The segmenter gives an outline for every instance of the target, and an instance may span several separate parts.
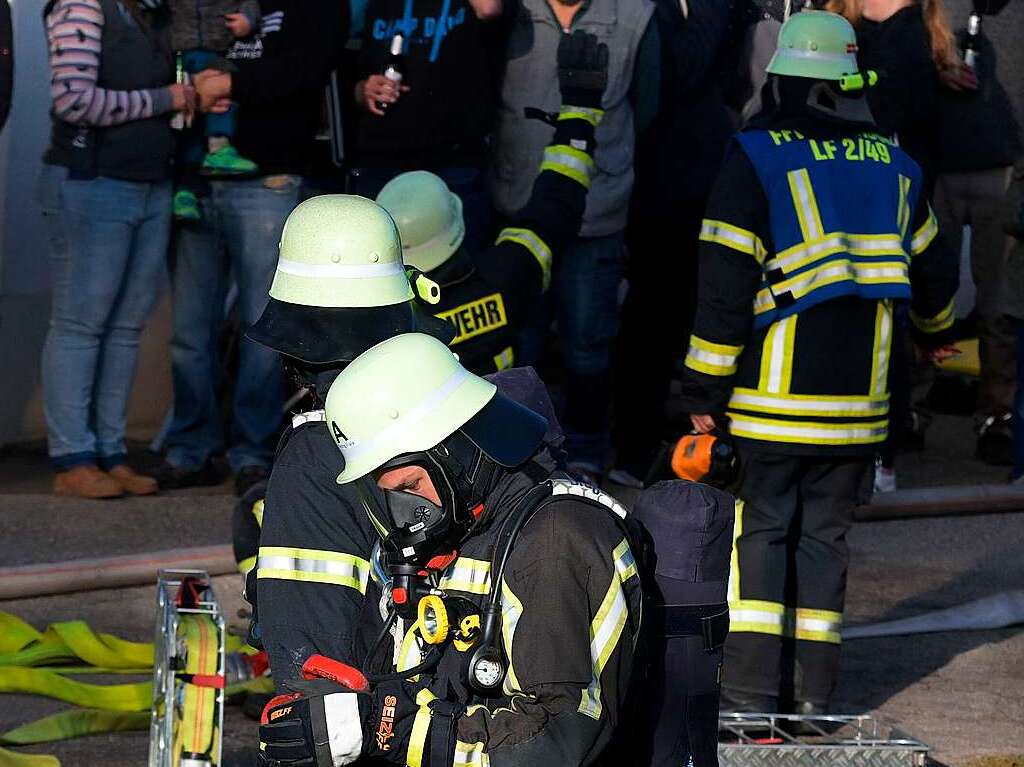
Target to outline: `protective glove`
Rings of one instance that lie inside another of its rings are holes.
[[[271,699],[264,711],[259,732],[263,765],[274,767],[339,767],[350,764],[362,756],[376,757],[405,766],[414,722],[420,707],[415,698],[422,688],[402,680],[385,681],[369,690],[365,678],[354,669],[321,656],[312,656],[303,667],[304,676],[314,678],[290,684],[298,691]],[[453,721],[458,712],[442,705],[431,720],[431,752],[445,754],[441,761],[450,764],[448,757],[453,752],[455,735]],[[424,757],[423,764],[429,767],[430,759]],[[435,723],[441,727],[434,736]]]
[[[609,51],[607,45],[598,41],[595,35],[578,30],[571,34],[562,34],[557,51],[558,75],[563,104],[593,109],[600,109],[602,96],[607,85],[608,73]]]

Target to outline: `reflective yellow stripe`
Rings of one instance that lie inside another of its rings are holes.
[[[783,604],[768,601],[740,599],[730,602],[729,608],[730,614],[730,632],[757,633],[779,636],[786,634],[786,609]]]
[[[551,282],[552,255],[549,247],[536,233],[529,229],[521,228],[505,228],[500,233],[495,244],[499,245],[505,242],[514,242],[526,248],[536,259],[542,270],[542,289],[546,292]]]
[[[911,179],[901,174],[898,176],[899,192],[898,227],[901,234],[901,238],[905,238],[910,225],[912,213],[909,202],[909,194],[911,186]]]
[[[844,253],[864,257],[878,257],[891,256],[906,257],[902,238],[897,234],[850,234],[839,232],[832,232],[817,240],[799,243],[779,253],[765,264],[766,270],[782,269],[786,274],[837,254]]]
[[[952,327],[955,321],[954,308],[954,304],[952,299],[948,305],[932,318],[924,318],[911,311],[911,320],[918,329],[925,333],[937,333]]]
[[[795,334],[797,315],[792,315],[775,323],[768,329],[763,346],[758,387],[760,391],[778,394],[788,392],[791,386]]]
[[[483,560],[478,560],[467,557],[459,557],[445,571],[439,583],[439,588],[445,591],[459,591],[473,594],[484,595],[490,593],[490,562]]]
[[[601,697],[601,675],[619,640],[628,615],[628,606],[622,585],[631,577],[636,577],[636,569],[627,541],[623,540],[615,549],[612,556],[614,568],[608,590],[591,624],[590,632],[593,673],[591,682],[581,694],[581,702],[578,708],[579,713],[599,721],[603,708]]]
[[[800,169],[786,173],[794,205],[799,221],[802,237],[805,242],[820,239],[824,234],[824,228],[807,169]]]
[[[514,351],[511,346],[505,348],[498,354],[493,357],[497,371],[500,371],[512,367],[514,364]]]
[[[905,261],[872,263],[868,264],[850,261],[846,259],[838,259],[802,273],[760,291],[755,299],[754,306],[755,315],[769,311],[775,307],[773,292],[777,295],[789,291],[794,299],[798,299],[828,285],[849,280],[861,285],[882,284],[909,284],[908,267]]]
[[[887,420],[850,424],[841,424],[812,421],[787,421],[755,417],[733,411],[729,411],[731,433],[737,436],[759,440],[788,443],[833,445],[856,444],[868,444],[884,441],[887,433]]]
[[[761,240],[754,232],[740,228],[723,221],[708,219],[703,219],[699,240],[722,245],[754,257],[759,263],[763,263],[767,254],[766,250]]]
[[[522,602],[503,578],[501,597],[502,621],[501,627],[503,644],[509,665],[503,685],[503,692],[510,697],[523,691],[514,669],[514,640],[519,621],[523,615],[524,609]]]
[[[256,555],[242,559],[238,564],[239,570],[243,576],[247,576],[256,564],[257,560]]]
[[[589,189],[594,169],[594,162],[592,157],[585,152],[568,145],[556,144],[545,148],[541,167],[541,171],[549,170],[565,176],[579,183]]]
[[[255,518],[260,528],[262,528],[265,508],[265,501],[262,497],[254,503],[251,509],[251,512]]]
[[[740,599],[740,567],[737,544],[737,539],[742,535],[744,502],[742,499],[737,498],[734,507],[735,512],[731,554],[731,565],[728,586],[728,600],[730,604]]]
[[[782,415],[840,418],[859,418],[885,415],[889,408],[888,396],[884,393],[879,396],[837,395],[826,396],[818,395],[772,394],[759,390],[736,387],[730,399],[728,407]]]
[[[743,350],[743,346],[737,346],[713,343],[691,334],[690,343],[685,361],[685,366],[708,375],[721,376],[733,375],[737,371],[738,359]]]
[[[423,689],[417,693],[416,702],[420,707],[415,716],[413,727],[411,731],[406,760],[407,767],[421,767],[425,743],[429,730],[431,718],[431,710],[426,706],[437,697],[428,689]]]
[[[594,127],[597,127],[604,114],[604,110],[572,106],[562,106],[559,112],[557,120],[562,121],[574,119],[580,119],[584,120]]]
[[[918,255],[924,252],[930,245],[938,233],[938,225],[937,220],[930,206],[929,205],[927,221],[914,233],[911,244],[911,249],[912,255]]]
[[[453,761],[453,766],[462,767],[489,767],[489,757],[485,750],[485,745],[483,742],[467,743],[460,741],[456,741],[455,750]]]
[[[892,301],[884,300],[877,304],[872,356],[871,387],[871,394],[876,397],[888,396],[888,373],[892,339]]]
[[[816,641],[835,644],[839,644],[841,640],[840,631],[842,620],[842,614],[838,612],[815,609],[797,608],[795,612],[795,635],[798,640]]]
[[[344,586],[365,594],[370,568],[368,561],[359,557],[341,552],[283,547],[260,547],[256,566],[258,579],[281,579]]]

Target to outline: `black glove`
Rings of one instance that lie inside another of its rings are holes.
[[[559,43],[557,54],[558,75],[563,104],[593,109],[600,109],[602,96],[607,84],[609,53],[607,45],[598,41],[595,35],[578,30],[571,34],[563,34]]]
[[[356,693],[327,679],[289,683],[303,691],[272,699],[265,708],[259,732],[262,764],[277,767],[332,767],[337,764],[350,764],[362,756],[374,757],[405,766],[414,720],[420,708],[415,699],[420,687],[401,680],[380,683],[370,693]],[[445,754],[438,761],[444,761],[454,749],[455,734],[452,717],[433,716],[428,744],[430,752]],[[429,752],[425,756],[423,764],[430,765]],[[441,725],[441,730],[434,734],[435,724]],[[437,713],[451,713],[442,707]]]

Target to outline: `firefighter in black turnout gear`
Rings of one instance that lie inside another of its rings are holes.
[[[405,263],[427,274],[441,286],[441,301],[434,311],[454,324],[456,335],[452,345],[467,368],[480,375],[514,365],[513,345],[518,330],[549,286],[553,260],[578,234],[594,169],[595,129],[601,118],[601,97],[607,81],[607,48],[581,32],[566,37],[558,52],[563,105],[557,115],[535,114],[555,125],[555,135],[547,149],[529,200],[510,225],[501,231],[492,247],[471,254],[462,245],[465,232],[460,201],[438,176],[423,170],[401,174],[383,187],[376,201],[394,217],[400,232]]]
[[[337,481],[354,489],[377,535],[363,616],[354,630],[366,654],[361,676],[316,657],[306,662],[306,676],[314,678],[268,704],[260,731],[262,755],[273,764],[347,765],[364,756],[415,767],[591,764],[601,755],[621,717],[640,623],[640,579],[622,506],[609,497],[558,472],[551,451],[543,440],[547,424],[542,417],[497,393],[493,385],[467,371],[444,344],[423,334],[404,334],[368,350],[338,375],[326,399],[327,426],[345,461]]]
[[[888,375],[895,303],[909,302],[919,344],[935,358],[946,354],[958,273],[956,257],[937,236],[936,221],[923,194],[920,168],[888,138],[877,135],[862,89],[874,80],[874,73],[857,72],[855,32],[842,17],[821,11],[803,11],[784,24],[764,92],[764,110],[732,142],[703,221],[698,309],[686,359],[685,403],[699,432],[727,427],[740,452],[742,468],[735,527],[735,562],[729,588],[731,632],[726,643],[723,705],[733,710],[768,711],[792,704],[799,713],[825,710],[836,681],[848,554],[846,535],[872,453],[886,436],[889,404]]]
[[[281,257],[266,312],[249,332],[251,338],[281,352],[313,396],[312,408],[295,416],[280,444],[262,505],[257,496],[246,498],[236,510],[236,555],[247,578],[247,596],[256,608],[256,633],[268,652],[277,688],[302,677],[302,665],[310,655],[319,653],[348,663],[362,663],[361,649],[353,644],[370,578],[371,551],[376,536],[351,487],[333,482],[344,466],[323,421],[323,398],[339,371],[366,349],[391,336],[412,332],[427,332],[447,343],[456,336],[451,323],[431,316],[443,298],[432,281],[403,267],[397,229],[391,217],[372,200],[336,195],[313,198],[299,206],[290,216],[282,237]],[[587,104],[600,102],[587,88],[603,87],[606,52],[567,34],[560,50],[560,75],[566,104],[577,98]],[[547,416],[552,410],[545,388],[532,370],[512,369],[494,375],[494,382],[505,395]],[[559,118],[563,135],[592,138],[594,110],[565,108]],[[564,177],[554,171],[540,173],[538,188],[558,187]],[[551,414],[548,441],[561,437]]]

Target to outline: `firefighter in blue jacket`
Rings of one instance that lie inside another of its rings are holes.
[[[936,219],[922,194],[921,169],[890,140],[877,134],[862,90],[874,82],[875,73],[857,71],[855,30],[841,17],[821,10],[796,13],[782,29],[765,88],[763,111],[736,137],[726,157],[702,226],[698,309],[686,359],[685,402],[696,430],[729,429],[743,457],[729,598],[732,624],[726,645],[723,709],[772,712],[782,707],[809,714],[824,711],[836,683],[848,553],[845,537],[871,455],[887,435],[889,398],[887,386],[895,302],[909,302],[918,344],[934,359],[955,352],[947,344],[958,277],[956,257],[937,237]]]

